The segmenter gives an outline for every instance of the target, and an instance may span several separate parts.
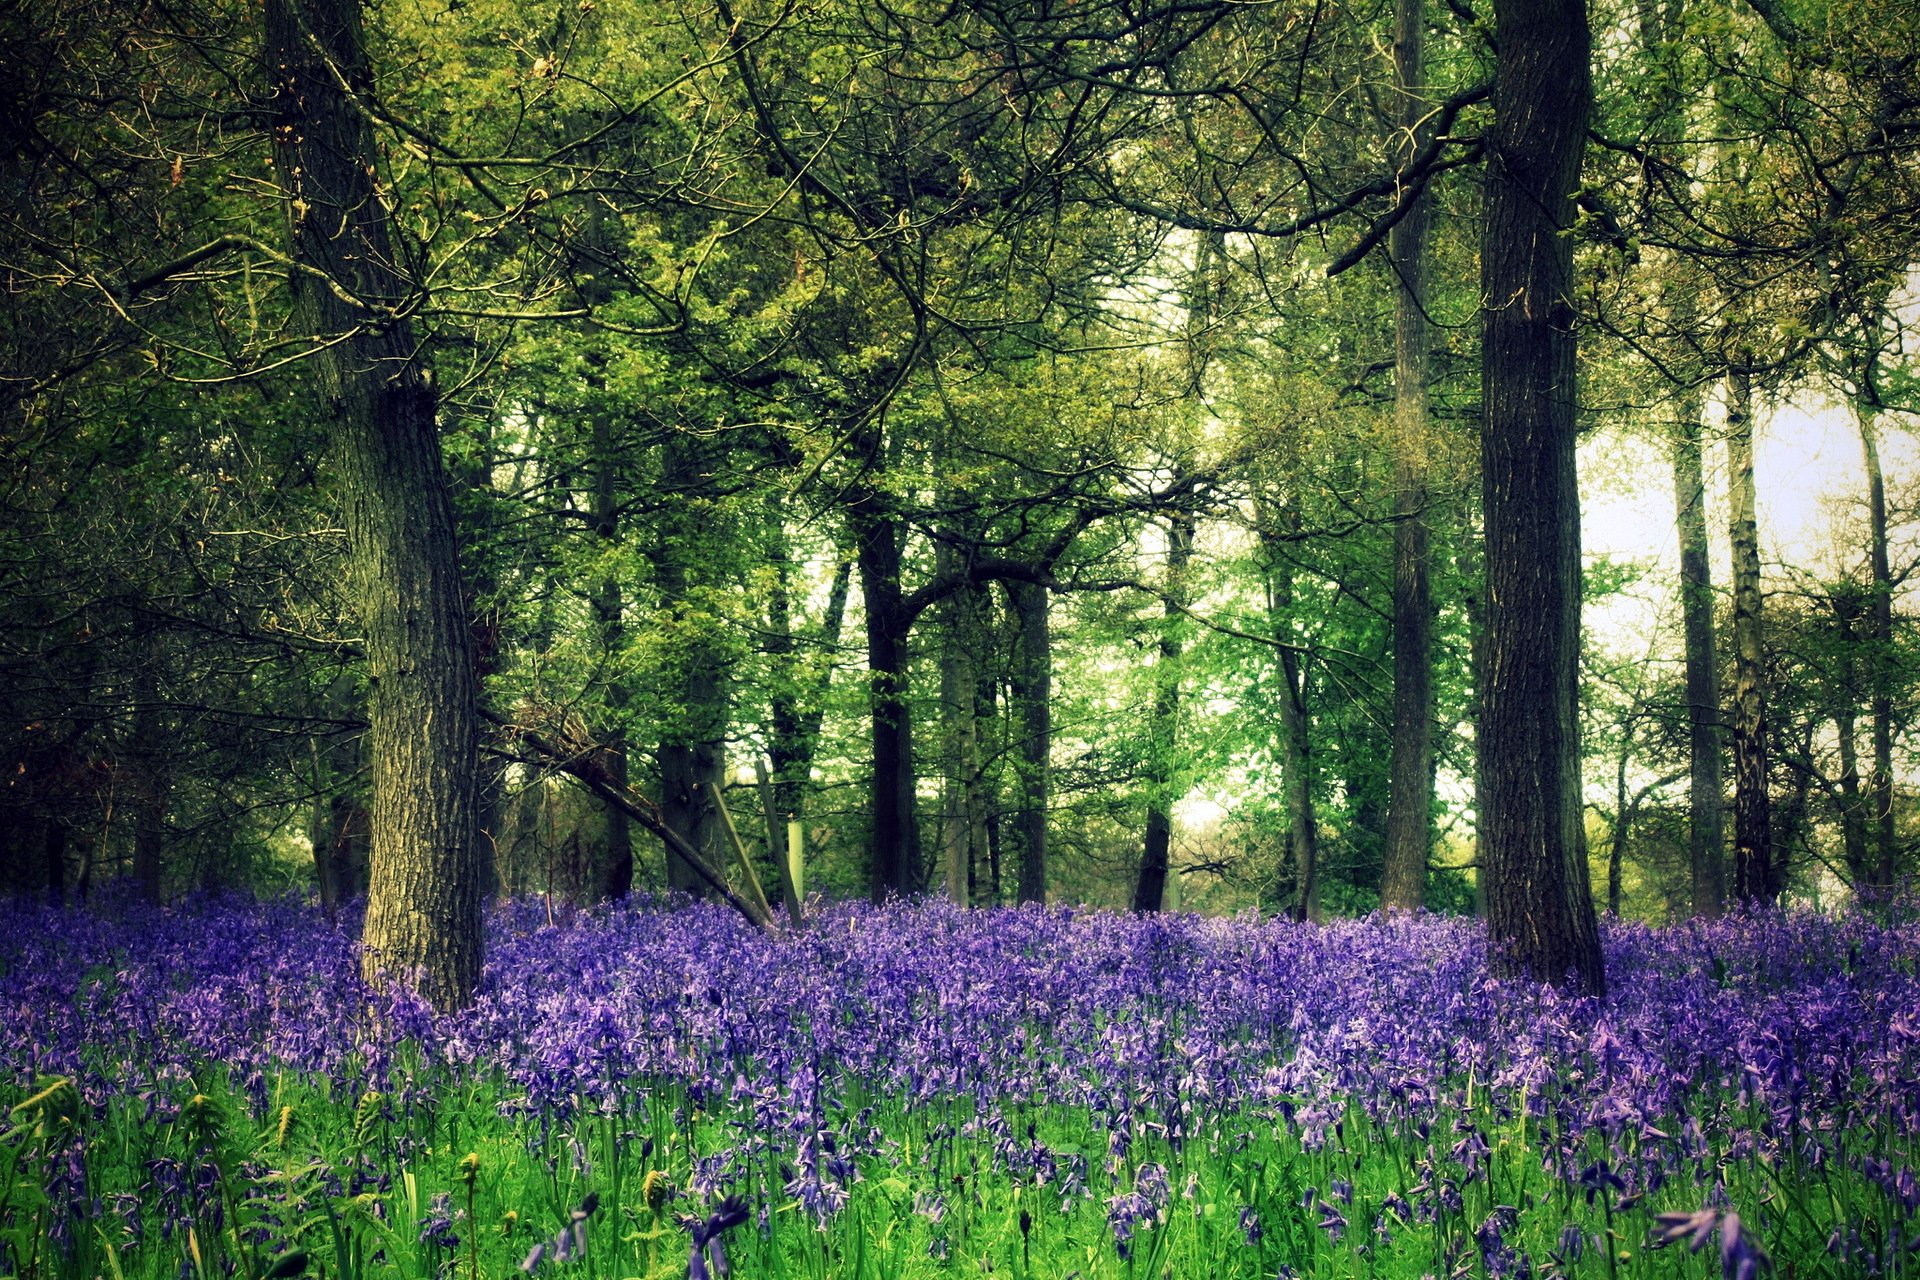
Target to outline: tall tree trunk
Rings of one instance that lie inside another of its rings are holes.
[[[1181,685],[1182,642],[1178,629],[1186,599],[1185,580],[1192,556],[1195,529],[1192,514],[1176,512],[1169,521],[1165,589],[1167,597],[1155,671],[1155,699],[1148,733],[1150,754],[1145,772],[1148,797],[1143,852],[1132,903],[1134,911],[1157,911],[1162,908],[1170,867],[1170,848],[1174,805],[1178,799],[1180,771],[1175,765]]]
[[[1869,711],[1871,723],[1873,762],[1868,786],[1873,820],[1873,887],[1884,894],[1894,887],[1896,859],[1895,800],[1892,760],[1893,714],[1893,588],[1888,541],[1888,517],[1884,478],[1878,447],[1876,409],[1858,399],[1854,406],[1862,443],[1868,482],[1871,586],[1870,607],[1872,673]]]
[[[1838,780],[1843,856],[1849,875],[1856,886],[1872,884],[1873,868],[1868,852],[1868,836],[1858,752],[1857,709],[1859,694],[1857,622],[1864,606],[1857,593],[1844,586],[1833,593],[1830,600],[1838,632],[1840,656],[1839,692],[1834,701],[1834,720],[1840,770]]]
[[[683,432],[670,430],[661,444],[661,488],[668,501],[653,556],[656,579],[665,607],[685,619],[670,678],[677,696],[675,712],[664,725],[656,752],[661,816],[667,829],[711,866],[725,866],[731,854],[713,796],[725,780],[725,743],[730,714],[725,663],[714,639],[690,618],[690,598],[703,567],[701,545],[709,533],[703,526],[703,501],[711,494],[710,461],[697,440]],[[711,887],[668,842],[663,841],[669,888],[704,897]]]
[[[603,693],[608,720],[596,733],[608,777],[621,789],[629,785],[629,751],[624,713],[629,696],[618,657],[625,641],[623,592],[617,574],[610,569],[598,585],[592,599],[601,669],[611,674]],[[594,472],[593,531],[603,550],[617,546],[619,531],[617,492],[618,458],[611,421],[604,411],[593,418],[591,450]],[[616,805],[606,805],[606,840],[597,866],[598,896],[615,902],[626,898],[631,891],[634,869],[631,831],[627,813]]]
[[[1395,271],[1395,495],[1393,611],[1394,683],[1388,814],[1383,854],[1381,905],[1386,910],[1414,911],[1424,906],[1430,852],[1434,779],[1430,556],[1430,534],[1428,522],[1429,339],[1425,308],[1427,265],[1428,202],[1423,193],[1389,234],[1389,248]],[[1431,110],[1425,93],[1423,0],[1396,0],[1395,74],[1399,100],[1399,145],[1402,162],[1417,154],[1430,131],[1424,123]]]
[[[1477,527],[1472,508],[1473,493],[1467,492],[1461,522],[1461,535],[1457,542],[1456,571],[1465,587],[1463,603],[1469,634],[1470,689],[1466,710],[1467,721],[1475,728],[1471,778],[1474,798],[1474,862],[1473,891],[1475,916],[1486,917],[1486,875],[1483,857],[1486,844],[1485,815],[1478,799],[1486,794],[1484,695],[1487,668],[1486,587],[1483,558],[1483,533]]]
[[[1748,357],[1728,377],[1727,442],[1730,477],[1730,538],[1732,547],[1734,664],[1732,739],[1735,769],[1734,896],[1748,904],[1772,903],[1779,892],[1772,866],[1765,706],[1761,576],[1754,487],[1751,380],[1745,369]]]
[[[1496,57],[1482,252],[1483,391],[1482,456],[1488,592],[1482,807],[1488,920],[1496,970],[1601,993],[1605,976],[1584,845],[1577,693],[1581,613],[1581,563],[1575,450],[1577,405],[1571,224],[1591,97],[1589,29],[1583,0],[1496,0]]]
[[[483,869],[475,836],[476,687],[450,495],[436,421],[437,395],[407,318],[418,288],[404,276],[375,178],[377,157],[364,115],[351,96],[372,94],[357,0],[266,0],[266,68],[275,87],[274,165],[286,198],[297,331],[334,339],[306,361],[320,412],[329,418],[344,502],[352,591],[366,637],[373,789],[371,882],[363,938],[362,970],[370,980],[389,976],[410,983],[439,1009],[458,1008],[468,1000],[482,968]]]
[[[815,678],[808,675],[800,653],[793,610],[792,556],[784,528],[774,528],[769,553],[774,571],[768,610],[769,627],[764,648],[774,668],[773,692],[770,698],[768,760],[773,811],[769,816],[770,845],[777,845],[780,857],[786,856],[785,823],[801,820],[820,734],[833,665],[831,658]],[[852,563],[843,557],[835,567],[817,646],[831,656],[839,646],[850,588]]]
[[[1614,820],[1609,843],[1607,881],[1607,912],[1614,917],[1619,917],[1622,888],[1623,856],[1631,825],[1627,772],[1630,761],[1630,753],[1627,748],[1627,731],[1622,727],[1622,750],[1616,761],[1615,795],[1616,803]]]
[[[1689,860],[1692,915],[1713,920],[1723,912],[1725,893],[1725,855],[1724,788],[1720,685],[1705,506],[1700,399],[1696,392],[1683,397],[1672,441],[1672,458],[1680,564],[1680,585],[1684,638],[1686,696],[1689,710],[1690,815],[1689,826]]]
[[[1288,840],[1293,872],[1293,897],[1287,912],[1295,921],[1317,920],[1320,916],[1317,819],[1312,796],[1312,776],[1305,672],[1301,652],[1289,643],[1294,596],[1293,568],[1283,546],[1271,543],[1266,550],[1269,629],[1280,643],[1279,656],[1282,681],[1279,703],[1279,742],[1283,792],[1288,820]]]
[[[158,700],[158,670],[162,650],[160,634],[153,628],[141,628],[142,652],[135,655],[129,748],[135,784],[132,877],[143,900],[158,904],[163,896],[165,821],[172,780],[161,709]]]
[[[1017,901],[1045,903],[1048,879],[1048,824],[1051,784],[1051,648],[1048,588],[1026,581],[1007,581],[1006,592],[1015,631],[1012,701],[1019,715],[1019,749],[1016,759],[1018,793],[1014,827],[1018,846]]]
[[[911,714],[907,690],[910,624],[902,589],[903,531],[897,519],[881,510],[881,497],[870,493],[856,501],[853,511],[858,563],[865,606],[872,746],[870,895],[874,902],[915,891],[921,856],[916,810]]]
[[[943,797],[940,841],[944,887],[948,898],[959,906],[969,906],[971,870],[976,845],[984,835],[984,805],[979,740],[979,673],[976,653],[981,631],[979,590],[963,588],[943,603],[942,651],[940,664],[942,727]],[[943,547],[943,559],[951,559],[952,553]]]

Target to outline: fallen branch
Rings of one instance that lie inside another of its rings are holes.
[[[483,708],[479,714],[535,753],[541,762],[577,780],[599,799],[625,814],[659,839],[732,907],[757,927],[772,932],[775,927],[770,911],[764,912],[735,893],[721,874],[706,862],[702,854],[666,824],[651,801],[630,786],[620,783],[601,761],[603,750],[598,744],[580,744],[564,739],[557,741],[529,727],[515,724]]]

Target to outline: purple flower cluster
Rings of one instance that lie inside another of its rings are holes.
[[[950,1158],[958,1143],[989,1152],[1000,1173],[1062,1207],[1103,1200],[1120,1250],[1168,1219],[1168,1164],[1193,1145],[1224,1154],[1279,1133],[1317,1159],[1349,1150],[1361,1128],[1410,1152],[1408,1180],[1384,1203],[1326,1178],[1299,1197],[1301,1220],[1323,1247],[1349,1247],[1481,1205],[1460,1236],[1490,1274],[1530,1266],[1513,1241],[1526,1206],[1507,1204],[1487,1184],[1497,1148],[1524,1141],[1563,1203],[1626,1213],[1647,1199],[1716,1206],[1712,1230],[1752,1243],[1770,1211],[1745,1202],[1746,1231],[1723,1202],[1732,1163],[1842,1169],[1885,1198],[1885,1218],[1909,1221],[1919,1201],[1913,1159],[1920,1109],[1920,927],[1805,911],[1660,929],[1614,924],[1605,935],[1612,993],[1604,1003],[1492,978],[1478,923],[1427,916],[1305,926],[1251,917],[1130,916],[1059,908],[962,911],[940,903],[825,907],[804,931],[761,935],[715,907],[578,910],[556,925],[534,904],[504,904],[491,915],[487,980],[470,1010],[441,1018],[404,993],[373,994],[358,981],[354,926],[301,903],[216,900],[156,911],[125,903],[90,915],[0,903],[0,1086],[19,1099],[44,1077],[73,1078],[86,1107],[117,1105],[168,1123],[217,1067],[269,1124],[275,1074],[298,1071],[405,1143],[409,1116],[438,1080],[482,1077],[500,1086],[506,1116],[538,1119],[543,1135],[570,1118],[636,1116],[663,1095],[688,1114],[727,1117],[737,1141],[699,1154],[685,1191],[723,1209],[695,1223],[693,1260],[721,1274],[727,1198],[766,1185],[825,1224],[870,1170]],[[1031,1124],[1036,1111],[1084,1115],[1099,1141],[1067,1150]],[[872,1111],[879,1097],[929,1118],[912,1151]],[[1272,1203],[1238,1218],[1248,1246],[1275,1239],[1284,1224]],[[440,1204],[419,1230],[444,1245],[455,1238],[455,1216]],[[556,1138],[543,1154],[584,1174],[585,1155]],[[1837,1256],[1885,1248],[1836,1230]],[[156,1185],[193,1182],[185,1167],[154,1175]],[[1576,1260],[1583,1236],[1548,1232]],[[943,1202],[928,1198],[920,1212],[939,1226]],[[150,1204],[147,1232],[171,1229]]]

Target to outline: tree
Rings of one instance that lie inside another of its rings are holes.
[[[1417,910],[1425,904],[1427,862],[1430,855],[1434,782],[1432,664],[1433,601],[1430,580],[1431,555],[1428,525],[1429,339],[1426,312],[1428,198],[1424,192],[1412,196],[1388,238],[1395,278],[1395,479],[1393,597],[1394,689],[1389,805],[1380,899],[1385,910]],[[1423,151],[1431,108],[1425,95],[1424,10],[1423,0],[1397,0],[1394,51],[1396,88],[1400,102],[1396,131],[1403,164]]]
[[[1500,0],[1495,9],[1497,46],[1482,252],[1482,461],[1487,583],[1487,665],[1480,738],[1483,871],[1495,968],[1596,993],[1604,989],[1603,965],[1585,855],[1577,701],[1581,608],[1572,245],[1569,234],[1591,99],[1589,32],[1584,0]]]
[[[275,93],[274,163],[287,207],[296,312],[323,341],[308,360],[317,406],[329,421],[345,505],[353,594],[366,636],[372,776],[372,860],[362,965],[368,978],[405,980],[442,1010],[465,1004],[479,978],[484,943],[481,922],[483,871],[475,831],[476,682],[447,473],[441,456],[435,386],[408,316],[419,296],[389,227],[366,118],[355,98],[372,84],[357,0],[270,0],[265,11],[265,54]]]

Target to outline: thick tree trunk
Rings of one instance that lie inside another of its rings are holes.
[[[1671,446],[1680,560],[1680,586],[1684,636],[1686,694],[1689,711],[1690,814],[1689,855],[1692,915],[1709,920],[1720,917],[1725,896],[1724,774],[1719,673],[1707,531],[1702,459],[1702,428],[1698,394],[1689,394],[1682,400]]]
[[[1014,827],[1018,846],[1017,901],[1045,903],[1047,892],[1048,824],[1051,783],[1051,654],[1048,588],[1024,581],[1007,581],[1006,592],[1015,632],[1011,700],[1019,716],[1019,748],[1016,758],[1018,793]]]
[[[1575,453],[1577,404],[1571,239],[1572,210],[1591,100],[1589,31],[1583,0],[1496,0],[1496,60],[1482,251],[1483,393],[1482,453],[1488,594],[1482,809],[1488,921],[1496,970],[1598,993],[1604,989],[1603,964],[1584,849],[1577,692],[1581,613],[1581,569]]]
[[[1433,778],[1432,609],[1428,515],[1429,339],[1425,309],[1427,262],[1428,200],[1422,194],[1390,233],[1389,246],[1397,280],[1395,298],[1395,495],[1393,611],[1394,683],[1388,814],[1383,855],[1381,903],[1384,910],[1414,911],[1424,906],[1432,834]],[[1394,56],[1399,102],[1399,148],[1403,161],[1418,152],[1429,131],[1423,123],[1431,108],[1424,93],[1424,0],[1397,0]]]
[[[1282,547],[1271,545],[1267,548],[1267,610],[1270,630],[1281,643],[1279,657],[1282,680],[1279,703],[1279,743],[1283,793],[1288,821],[1288,846],[1292,863],[1293,895],[1287,909],[1290,918],[1302,921],[1319,919],[1317,819],[1312,794],[1312,767],[1305,673],[1301,652],[1289,643],[1294,588],[1292,566]]]
[[[1872,888],[1884,894],[1894,887],[1897,852],[1892,747],[1894,717],[1892,695],[1894,661],[1892,599],[1894,589],[1889,555],[1887,499],[1878,446],[1876,410],[1856,400],[1855,410],[1862,443],[1868,482],[1871,586],[1870,607],[1872,675],[1869,709],[1873,758],[1868,787],[1873,823]]]
[[[1186,600],[1185,581],[1193,551],[1194,521],[1190,514],[1176,513],[1169,522],[1165,589],[1167,597],[1155,671],[1155,699],[1148,733],[1150,754],[1146,770],[1148,796],[1143,852],[1132,902],[1134,911],[1159,911],[1162,907],[1169,875],[1173,808],[1178,799],[1180,770],[1175,767],[1180,696],[1182,644],[1178,628]]]
[[[1754,487],[1751,385],[1749,374],[1739,367],[1728,378],[1727,442],[1730,477],[1730,538],[1732,547],[1734,667],[1732,738],[1735,773],[1734,854],[1734,896],[1748,904],[1772,903],[1780,890],[1774,875],[1769,810],[1767,732],[1763,667],[1765,655],[1762,615],[1761,574]]]
[[[406,316],[418,290],[403,274],[376,180],[376,155],[364,116],[349,95],[372,92],[357,0],[268,0],[265,15],[267,68],[275,89],[274,163],[286,197],[298,330],[333,340],[307,360],[318,410],[330,420],[345,509],[351,586],[366,638],[373,788],[371,881],[363,941],[363,973],[408,982],[440,1009],[466,1003],[482,968],[483,873],[475,836],[476,686],[448,482],[439,442],[436,393]]]
[[[857,557],[865,606],[872,747],[870,896],[878,904],[891,895],[910,895],[916,887],[921,855],[916,812],[911,716],[907,692],[909,626],[902,586],[902,531],[897,520],[878,510],[878,495],[868,495],[855,507]]]

